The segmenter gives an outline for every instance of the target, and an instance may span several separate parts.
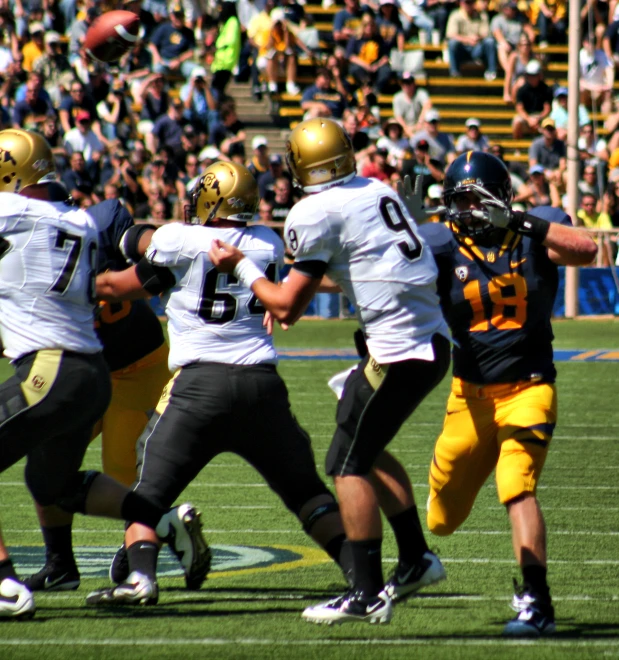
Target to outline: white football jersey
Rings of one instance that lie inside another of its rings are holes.
[[[283,242],[275,232],[263,226],[222,228],[174,223],[158,229],[153,236],[145,257],[153,264],[169,268],[175,276],[176,284],[166,295],[165,300],[170,342],[169,367],[172,372],[185,365],[196,362],[213,362],[242,365],[268,363],[277,364],[277,356],[271,337],[263,326],[264,308],[250,289],[240,285],[234,276],[218,272],[208,257],[208,252],[215,238],[237,246],[260,268],[271,281],[277,281],[283,264],[284,250]]]
[[[360,325],[365,333],[370,354],[380,363],[386,364],[412,358],[432,360],[434,355],[431,343],[432,335],[436,333],[449,337],[449,331],[442,314],[436,289],[437,268],[430,249],[416,232],[416,224],[393,190],[377,180],[356,176],[349,182],[306,197],[296,204],[290,212],[285,224],[285,238],[297,264],[307,261],[320,261],[328,264],[327,275],[336,282],[355,307]]]
[[[84,353],[96,353],[102,349],[94,329],[94,280],[97,263],[98,238],[95,223],[85,211],[70,207],[61,202],[51,202],[31,199],[12,193],[0,193],[0,331],[6,357],[14,359],[31,352],[43,349],[61,349]]]

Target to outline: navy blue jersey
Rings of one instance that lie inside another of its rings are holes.
[[[141,300],[114,303],[101,302],[96,317],[96,331],[103,345],[103,354],[111,372],[127,367],[155,350],[164,343],[163,331],[159,320],[147,301]],[[133,218],[118,200],[107,200],[89,208],[88,212],[94,219],[99,230],[98,272],[125,270],[127,263],[118,246],[125,231],[133,225]]]
[[[430,223],[419,228],[432,250],[439,269],[438,289],[444,314],[455,339],[453,367],[454,376],[475,384],[506,383],[531,379],[554,383],[556,372],[553,362],[551,316],[558,285],[558,268],[549,258],[545,247],[525,236],[506,231],[502,242],[486,247],[476,244],[472,239],[451,231],[447,225]],[[539,207],[528,212],[549,221],[572,226],[569,217],[561,210],[549,207]]]

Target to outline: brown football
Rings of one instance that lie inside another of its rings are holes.
[[[132,12],[121,10],[113,10],[102,14],[93,21],[86,34],[84,46],[89,57],[95,61],[107,63],[115,62],[126,52],[133,47],[138,38],[140,23],[139,16]]]

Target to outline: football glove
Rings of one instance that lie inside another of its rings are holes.
[[[550,223],[542,218],[520,211],[513,211],[509,205],[494,196],[483,188],[475,186],[472,190],[481,200],[484,210],[475,210],[471,212],[472,217],[480,219],[500,228],[507,228],[515,232],[529,237],[542,244],[550,228]]]
[[[403,181],[397,181],[397,191],[401,200],[414,220],[419,224],[425,222],[435,215],[445,214],[446,206],[429,207],[425,207],[423,197],[422,190],[423,176],[416,176],[415,187],[413,191],[410,175],[406,175]]]
[[[489,223],[500,228],[507,228],[513,220],[514,215],[512,210],[509,205],[494,196],[485,189],[478,186],[472,186],[471,189],[480,200],[485,210],[473,210],[471,213],[472,217]]]

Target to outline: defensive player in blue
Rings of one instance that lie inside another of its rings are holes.
[[[512,529],[513,548],[522,572],[523,585],[517,589],[512,605],[518,615],[503,628],[506,636],[538,636],[555,631],[554,612],[546,577],[546,528],[535,493],[557,420],[556,372],[553,362],[551,315],[558,285],[558,265],[586,265],[593,260],[597,247],[587,233],[571,226],[570,218],[558,208],[538,207],[526,213],[511,210],[512,190],[509,172],[499,159],[485,152],[465,152],[448,167],[443,185],[447,222],[422,225],[420,230],[432,250],[439,269],[438,287],[443,310],[454,337],[452,389],[442,432],[436,443],[429,476],[430,486],[427,520],[431,533],[450,536],[467,518],[480,489],[495,468],[499,500],[506,506]],[[410,211],[419,219],[419,202],[406,180],[399,192]]]
[[[144,299],[114,303],[102,302],[97,309],[95,327],[103,348],[103,356],[110,371],[112,386],[112,399],[106,411],[93,430],[92,438],[102,435],[102,465],[104,473],[130,487],[136,476],[136,443],[147,423],[170,376],[167,365],[168,349],[160,322],[149,304]],[[88,209],[89,215],[95,220],[99,233],[98,272],[125,270],[132,261],[139,261],[156,227],[145,224],[134,225],[133,218],[118,200],[107,200]],[[46,562],[42,569],[24,581],[31,591],[52,591],[77,589],[81,581],[72,546],[72,515],[52,505],[43,507],[36,505],[46,548]]]

